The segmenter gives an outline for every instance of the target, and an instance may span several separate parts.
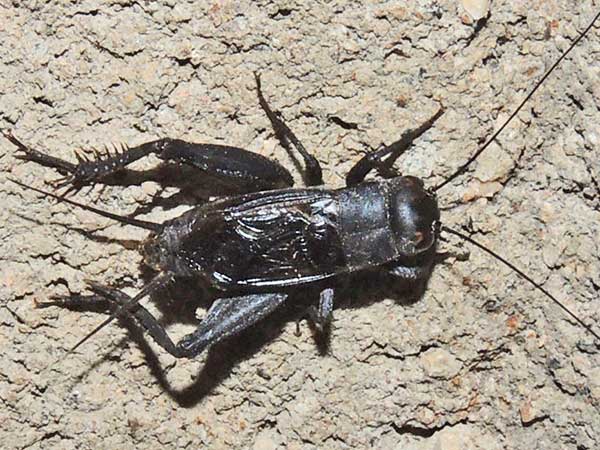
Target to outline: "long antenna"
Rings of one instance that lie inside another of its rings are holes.
[[[600,17],[600,12],[598,12],[592,21],[586,28],[573,42],[569,47],[555,62],[535,85],[531,91],[502,125],[487,141],[477,152],[470,157],[466,163],[465,163],[445,180],[435,187],[434,186],[433,191],[437,191],[465,172],[469,165],[478,158],[481,153],[486,150],[489,146],[498,136],[521,110],[524,106],[555,69],[571,51],[588,33]]]
[[[514,271],[522,278],[531,284],[536,288],[543,293],[575,320],[597,339],[600,343],[600,335],[595,332],[580,318],[539,284],[521,270],[501,256],[481,244],[470,237],[463,234],[446,226],[442,226],[441,230],[445,232],[456,236],[466,241],[479,248],[504,264]]]
[[[158,232],[162,229],[162,225],[158,223],[136,219],[131,218],[115,214],[92,207],[69,199],[25,184],[13,179],[8,178],[8,180],[26,189],[34,191],[48,197],[50,197],[66,203],[92,212],[101,216],[106,217],[119,222],[156,232]]]

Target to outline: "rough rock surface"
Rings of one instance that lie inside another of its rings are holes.
[[[63,353],[103,318],[95,313],[34,306],[55,295],[85,292],[85,279],[123,286],[131,293],[141,288],[141,258],[135,247],[146,234],[47,199],[9,183],[7,176],[44,189],[58,177],[55,171],[15,159],[15,147],[0,137],[0,258],[0,448],[101,448],[392,449],[591,449],[600,447],[600,358],[597,343],[544,296],[486,255],[453,239],[441,248],[469,255],[468,261],[448,260],[436,267],[423,298],[408,304],[398,295],[388,298],[365,286],[338,299],[328,352],[321,353],[304,321],[298,338],[293,319],[267,321],[255,330],[193,360],[175,360],[152,342],[114,323],[69,357]],[[457,1],[384,2],[110,1],[55,2],[2,0],[0,7],[0,125],[31,146],[73,161],[73,151],[119,143],[136,144],[161,136],[241,146],[276,158],[293,170],[294,164],[278,144],[256,98],[252,72],[262,72],[266,96],[323,164],[327,183],[342,187],[344,174],[365,150],[391,142],[445,105],[446,113],[397,165],[403,172],[421,176],[431,186],[458,167],[501,122],[600,7],[599,1],[491,2],[489,19],[477,26]],[[599,323],[600,253],[600,37],[597,28],[573,53],[470,172],[439,193],[445,222],[467,231],[523,268],[588,322]],[[112,211],[160,220],[168,208],[147,208],[152,195],[172,194],[151,180],[137,185],[100,187],[74,197]],[[154,306],[176,336],[193,326],[181,308]],[[155,166],[153,158],[137,163],[138,168]]]

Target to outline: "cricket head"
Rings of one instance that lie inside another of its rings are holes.
[[[392,180],[389,196],[390,220],[399,254],[404,257],[414,257],[426,252],[435,246],[438,231],[440,215],[436,195],[425,188],[422,180],[416,177],[404,176]]]

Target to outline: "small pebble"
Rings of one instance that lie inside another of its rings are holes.
[[[463,7],[465,10],[472,18],[475,21],[479,20],[487,16],[489,9],[489,0],[462,0]]]

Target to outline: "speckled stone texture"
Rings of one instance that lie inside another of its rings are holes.
[[[85,292],[85,279],[120,286],[132,294],[144,284],[137,246],[146,233],[52,201],[9,183],[8,176],[47,190],[59,176],[56,171],[15,159],[15,147],[0,137],[0,302],[0,448],[44,449],[186,448],[243,449],[596,449],[600,447],[600,360],[598,343],[541,294],[490,257],[452,238],[440,247],[470,257],[465,262],[451,258],[436,267],[423,297],[412,304],[398,295],[383,295],[367,280],[337,299],[329,350],[323,355],[304,321],[298,338],[293,319],[270,320],[251,332],[193,360],[176,360],[150,341],[115,322],[67,358],[63,353],[104,318],[100,314],[55,308],[37,309],[34,304],[56,295]],[[0,1],[0,126],[31,146],[72,161],[76,150],[122,143],[134,145],[162,136],[240,146],[277,159],[293,171],[294,165],[276,139],[255,95],[253,72],[261,72],[267,98],[322,163],[327,184],[342,187],[344,174],[365,151],[391,142],[445,105],[447,112],[396,165],[433,186],[458,167],[503,120],[600,7],[600,1],[493,1],[488,21],[477,27],[458,1],[379,2],[113,1]],[[461,177],[439,193],[444,222],[468,233],[510,259],[590,323],[598,324],[600,275],[600,35],[596,28],[562,65],[495,144]],[[148,180],[132,186],[98,186],[73,198],[112,211],[157,221],[181,212],[185,206],[149,208],[152,197],[167,197],[177,191]],[[161,303],[145,300],[178,337],[191,329],[195,316],[173,299]],[[138,169],[157,165],[154,157],[135,163]]]

